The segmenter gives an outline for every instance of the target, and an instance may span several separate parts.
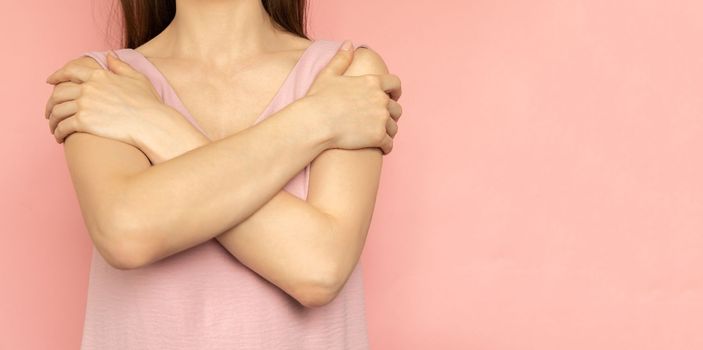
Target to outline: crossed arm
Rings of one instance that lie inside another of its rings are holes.
[[[292,117],[301,113],[299,105],[292,104],[253,127],[219,141],[193,145],[173,158],[152,167],[139,149],[123,143],[89,134],[75,133],[65,140],[65,151],[86,223],[96,246],[111,264],[120,268],[138,268],[214,237],[241,262],[307,306],[324,305],[336,296],[356,264],[363,248],[375,201],[382,161],[382,152],[375,148],[355,150],[325,149],[325,134],[309,134],[301,131],[316,129],[317,125],[299,126],[307,119]],[[369,49],[358,49],[346,75],[387,74],[387,68],[379,56]],[[302,200],[281,189],[295,174],[312,161],[308,199]],[[115,240],[117,236],[133,238]]]

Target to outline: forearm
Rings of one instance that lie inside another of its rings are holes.
[[[347,266],[352,266],[356,259],[354,245],[349,239],[350,235],[338,234],[339,225],[333,218],[304,200],[284,191],[280,191],[277,195],[247,219],[216,238],[224,247],[242,263],[290,295],[300,299],[311,293],[325,293],[334,294],[344,283],[343,277],[348,275]]]
[[[307,292],[298,291],[302,285],[306,288],[324,286],[325,290],[337,290],[356,264],[359,252],[355,245],[354,235],[338,234],[341,224],[310,203],[295,196],[284,190],[280,190],[271,200],[267,202],[252,215],[216,238],[233,256],[263,277],[291,295],[305,296]],[[159,132],[150,132],[148,138],[139,143],[139,147],[156,164],[176,157],[191,150],[207,145],[211,141],[188,123],[184,124],[161,125]],[[180,115],[174,121],[185,120]]]
[[[126,180],[112,207],[112,227],[116,234],[126,235],[132,240],[138,240],[145,250],[151,252],[150,260],[156,260],[196,245],[216,236],[246,219],[281,190],[289,180],[326,148],[328,140],[325,130],[314,124],[304,103],[296,101],[258,124],[239,133],[186,152],[174,158],[150,167]]]

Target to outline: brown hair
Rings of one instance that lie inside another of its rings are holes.
[[[136,48],[150,40],[163,31],[174,18],[176,10],[176,0],[120,0],[122,9],[123,29],[122,45],[126,48]],[[263,6],[275,24],[284,30],[304,38],[309,39],[306,32],[306,0],[261,0]]]

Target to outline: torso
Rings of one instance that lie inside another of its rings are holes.
[[[201,127],[213,141],[229,136],[252,126],[257,118],[271,101],[298,60],[312,41],[302,38],[290,39],[290,44],[285,46],[295,49],[284,49],[247,58],[237,62],[230,63],[225,67],[217,67],[206,62],[197,62],[176,58],[156,57],[155,50],[148,47],[148,43],[134,50],[145,56],[165,77],[187,109]]]
[[[208,241],[139,269],[121,270],[110,266],[97,251],[93,254],[81,350],[164,349],[271,349],[340,350],[369,348],[366,323],[361,263],[357,264],[340,293],[330,304],[310,309],[302,306],[288,294],[240,262],[215,240]],[[152,81],[165,103],[193,122],[184,105],[189,104],[197,118],[213,134],[220,135],[246,128],[246,124],[256,118],[258,111],[231,103],[218,105],[215,101],[231,100],[230,93],[237,94],[239,101],[269,92],[266,98],[258,99],[259,108],[271,98],[296,57],[287,62],[283,53],[268,56],[245,70],[247,74],[231,74],[241,78],[221,79],[212,71],[205,79],[213,84],[211,88],[218,96],[212,98],[190,86],[188,77],[194,77],[181,64],[179,73],[175,60],[153,60],[165,74],[156,71],[155,65],[144,59],[145,51],[137,52],[131,49],[120,49],[115,51],[118,56]],[[340,41],[316,40],[282,93],[263,115],[263,119],[303,96],[321,68],[327,64],[341,45]],[[310,169],[309,164],[285,185],[284,190],[303,200],[307,198]],[[213,115],[216,110],[232,112],[228,131],[221,132],[203,115]],[[107,51],[85,53],[107,70]],[[186,102],[182,104],[163,80],[163,75],[172,80]],[[234,81],[240,81],[237,89],[218,89]],[[253,79],[256,72],[268,75],[271,79]],[[257,80],[267,80],[270,84],[257,84]],[[196,101],[213,101],[207,105]]]

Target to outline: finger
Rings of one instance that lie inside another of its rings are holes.
[[[76,83],[82,83],[88,80],[91,76],[91,73],[98,68],[95,68],[74,64],[69,65],[64,67],[51,74],[47,79],[47,83],[54,85],[63,82],[70,81]]]
[[[129,64],[123,61],[116,55],[112,52],[108,52],[107,57],[107,63],[108,69],[114,73],[131,77],[136,78],[140,77],[141,73],[132,68]]]
[[[380,78],[381,88],[387,93],[388,93],[393,100],[397,101],[400,97],[402,95],[402,91],[401,82],[398,76],[393,74],[383,74],[379,76]]]
[[[78,106],[75,100],[72,100],[55,105],[50,114],[49,121],[49,128],[52,133],[54,133],[55,129],[60,122],[69,117],[73,116],[78,110]]]
[[[402,114],[402,108],[400,104],[394,100],[390,99],[387,108],[391,116],[391,118],[397,122],[398,120]]]
[[[350,40],[345,40],[336,53],[328,63],[321,71],[320,74],[335,75],[342,75],[347,69],[353,60],[354,50],[352,50],[353,46]]]
[[[75,117],[70,117],[63,120],[58,124],[54,131],[54,136],[57,143],[63,143],[66,137],[75,132],[78,131],[79,125],[77,118]]]
[[[393,119],[392,118],[388,118],[386,124],[386,134],[392,138],[395,137],[398,131],[398,126],[397,122]]]
[[[383,140],[380,147],[384,155],[385,155],[389,154],[392,150],[393,146],[393,139],[388,135],[386,135]]]
[[[51,95],[47,101],[45,108],[45,118],[48,119],[51,113],[51,111],[56,104],[64,102],[78,98],[80,95],[80,85],[72,82],[64,82],[58,84],[55,86]]]

